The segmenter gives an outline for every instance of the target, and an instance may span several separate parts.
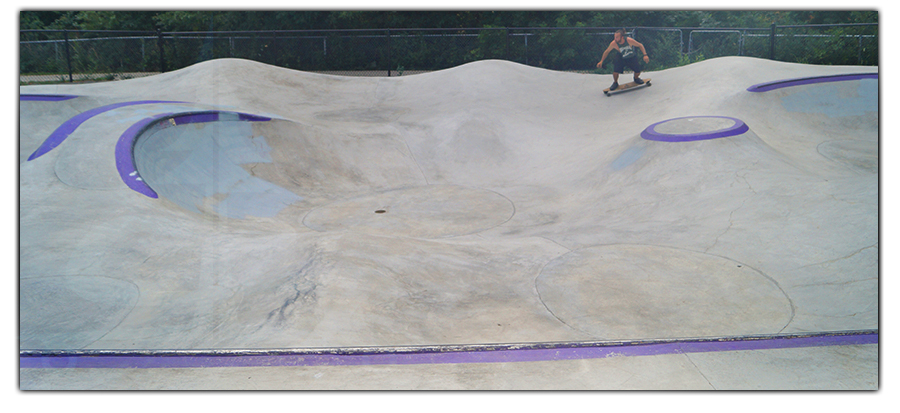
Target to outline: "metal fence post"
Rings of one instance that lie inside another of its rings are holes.
[[[858,64],[862,66],[862,34],[858,34]]]
[[[506,38],[506,49],[505,53],[506,55],[505,59],[510,62],[510,39],[509,28],[507,27],[505,28]]]
[[[776,28],[776,24],[773,22],[771,26],[770,43],[770,60],[775,60],[775,48]]]
[[[68,30],[64,30],[64,42],[66,59],[69,78],[70,83],[73,82],[73,73],[70,52],[69,47]]]
[[[387,69],[387,73],[388,77],[391,77],[391,69],[393,65],[392,54],[391,30],[387,29],[387,63],[388,68]]]
[[[164,44],[163,35],[161,29],[157,28],[158,43],[159,59],[159,67],[160,73],[165,73],[166,71],[164,55]]]
[[[276,31],[272,31],[272,37],[271,64],[276,65],[278,65],[277,61],[278,57],[277,42],[277,33]]]
[[[524,36],[524,49],[525,65],[529,65],[528,50],[528,38],[529,34],[525,31],[523,38]]]

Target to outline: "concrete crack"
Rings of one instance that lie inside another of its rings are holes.
[[[729,221],[728,225],[724,231],[717,235],[712,245],[704,250],[704,252],[708,252],[718,244],[720,238],[726,234],[732,228],[734,223],[733,218],[734,213],[743,208],[744,204],[750,199],[749,197],[744,199],[740,205],[729,214]]]
[[[414,153],[412,151],[406,139],[403,139],[404,144],[406,145],[407,149],[409,152],[410,157],[413,161],[417,167],[421,174],[426,185],[430,185],[427,176],[416,158]]]
[[[315,264],[315,260],[310,260],[295,274],[301,279],[293,281],[291,287],[294,290],[292,296],[287,297],[279,308],[273,310],[268,313],[266,321],[273,321],[279,325],[283,324],[293,312],[295,306],[299,303],[303,304],[315,302],[317,285],[316,283],[308,279],[306,274],[309,268]],[[264,325],[260,325],[256,331],[259,331]]]
[[[816,263],[808,264],[794,269],[794,271],[814,266],[823,265],[837,262],[839,261],[848,259],[860,253],[865,250],[878,247],[878,243],[862,248],[846,256],[833,259]]]
[[[707,383],[713,390],[717,390],[715,386],[711,383],[709,379],[696,364],[690,357],[687,353],[682,353],[689,362],[694,366],[697,371],[704,379]]]
[[[798,284],[793,286],[793,288],[809,287],[818,286],[847,286],[851,284],[870,281],[874,280],[878,282],[878,277],[872,277],[868,278],[855,280],[851,280],[839,282],[826,282],[818,283]]]
[[[573,251],[571,248],[567,247],[552,239],[548,237],[544,236],[538,236],[538,237],[549,241],[565,249],[569,252]]]

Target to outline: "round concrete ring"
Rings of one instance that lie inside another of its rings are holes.
[[[641,134],[641,137],[647,140],[669,142],[683,142],[714,139],[738,135],[748,132],[749,128],[743,121],[735,118],[719,116],[690,116],[671,119],[655,123],[646,128]],[[699,118],[712,118],[725,119],[733,121],[735,125],[722,129],[694,133],[680,134],[664,133],[656,131],[657,126],[670,122],[685,119],[697,119]]]

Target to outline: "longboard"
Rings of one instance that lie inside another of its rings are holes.
[[[611,90],[608,88],[603,90],[603,93],[607,96],[611,96],[618,93],[633,89],[634,88],[638,88],[646,86],[647,87],[651,86],[651,78],[646,78],[648,79],[643,79],[644,83],[639,85],[633,82],[628,83],[620,85],[617,89]]]

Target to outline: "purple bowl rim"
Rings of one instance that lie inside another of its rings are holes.
[[[68,100],[77,98],[80,96],[76,95],[52,94],[20,94],[20,101],[44,101],[55,102]]]
[[[127,129],[119,138],[116,144],[115,154],[117,169],[121,179],[129,188],[150,198],[158,198],[158,193],[151,188],[143,179],[138,171],[134,157],[134,146],[139,138],[154,126],[162,124],[172,119],[175,124],[182,125],[196,123],[205,123],[222,121],[220,115],[225,114],[237,115],[239,121],[259,122],[273,120],[269,117],[225,110],[198,110],[192,111],[160,113],[140,120]]]
[[[684,117],[674,118],[655,123],[649,126],[641,133],[641,137],[646,140],[668,142],[683,142],[714,139],[739,135],[748,131],[749,127],[746,123],[739,119],[733,117],[723,116],[686,116]],[[707,132],[683,134],[670,134],[658,132],[654,129],[659,125],[676,120],[687,119],[692,119],[695,118],[715,118],[728,119],[736,122],[733,126],[723,129]]]
[[[777,89],[796,86],[819,83],[844,81],[868,79],[878,79],[880,74],[876,73],[857,73],[817,76],[798,78],[780,80],[762,83],[748,87],[746,91],[755,92],[764,92]]]

